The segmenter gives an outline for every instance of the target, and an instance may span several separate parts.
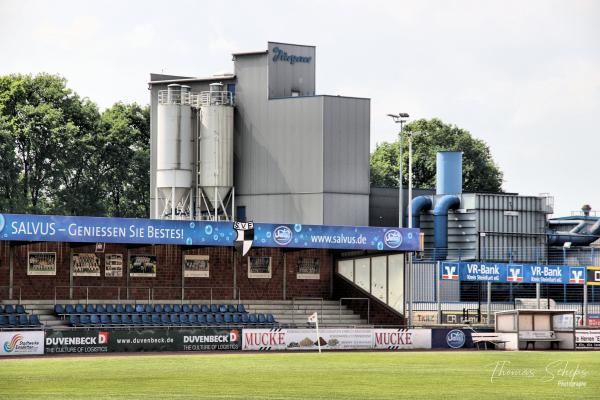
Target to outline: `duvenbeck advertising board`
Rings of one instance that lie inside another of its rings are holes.
[[[361,349],[368,349],[372,348],[372,329],[323,329],[319,330],[319,339],[315,329],[283,329],[275,328],[273,329],[244,329],[242,334],[243,338],[243,350],[309,350],[318,349],[318,339],[323,350],[338,350]]]
[[[576,349],[581,350],[600,350],[600,330],[576,330],[575,334],[576,342]]]
[[[204,328],[202,329],[153,329],[119,330],[82,330],[60,331],[47,331],[45,343],[46,354],[69,353],[135,352],[188,351],[202,351],[241,350],[241,331],[237,329],[222,329]]]
[[[11,356],[34,355],[44,354],[44,331],[8,331],[6,332],[0,332],[0,356]]]

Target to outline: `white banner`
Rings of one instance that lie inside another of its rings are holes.
[[[373,340],[372,335],[373,329],[320,329],[318,338],[315,329],[243,329],[243,350],[318,350],[318,340],[320,340],[322,350],[333,350],[338,349],[342,350],[355,349],[371,349]]]
[[[376,349],[401,350],[410,349],[432,349],[431,334],[431,329],[373,329],[373,348]]]
[[[25,355],[29,355],[44,354],[44,331],[13,331],[11,332],[0,332],[0,356]]]
[[[576,349],[583,349],[600,350],[600,330],[576,330],[575,334],[576,342]]]

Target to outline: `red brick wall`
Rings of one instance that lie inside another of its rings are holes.
[[[330,297],[331,275],[333,258],[329,251],[312,249],[288,250],[269,248],[252,248],[246,257],[239,257],[231,247],[191,247],[171,245],[128,246],[117,244],[107,244],[104,253],[97,253],[101,260],[101,277],[72,276],[73,288],[73,299],[118,299],[125,299],[148,300],[149,293],[155,300],[180,299],[183,274],[182,267],[182,254],[209,255],[210,269],[209,278],[193,277],[184,278],[185,299],[209,299],[212,291],[213,299],[233,299],[234,265],[235,261],[236,285],[239,289],[242,299],[260,299],[279,300],[284,298],[284,256],[287,268],[285,287],[286,298],[301,297]],[[55,288],[59,300],[69,299],[70,271],[70,253],[95,253],[95,244],[47,242],[30,243],[12,242],[14,254],[13,280],[14,298],[18,298],[18,287],[23,299],[41,299],[54,300]],[[57,270],[55,276],[27,276],[27,255],[29,251],[57,252]],[[157,272],[155,278],[130,277],[127,271],[128,254],[153,254],[157,256]],[[266,256],[272,258],[272,277],[268,279],[248,279],[248,256]],[[319,258],[321,271],[319,280],[297,280],[296,275],[296,264],[299,257]],[[123,254],[124,268],[122,277],[105,277],[105,254]],[[0,286],[9,286],[9,242],[0,242]],[[8,290],[0,288],[0,300],[8,299]]]

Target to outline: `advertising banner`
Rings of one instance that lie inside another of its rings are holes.
[[[472,330],[466,329],[433,329],[432,332],[432,343],[431,341],[432,348],[456,349],[465,348],[472,348],[473,346],[471,335]],[[479,333],[482,330],[478,330]]]
[[[94,253],[81,253],[72,255],[73,271],[73,276],[89,276],[100,277],[100,260],[98,256]]]
[[[584,284],[585,279],[586,267],[580,266],[514,264],[478,262],[442,262],[440,274],[442,280],[479,281],[505,283],[535,283],[558,284]]]
[[[438,325],[438,311],[413,311],[412,317],[414,326],[419,326]]]
[[[40,215],[0,214],[0,239],[8,241],[46,241],[104,243],[169,244],[184,245],[223,246],[233,246],[237,235],[231,222],[163,220]],[[338,226],[317,225],[254,223],[253,247],[317,248],[332,249],[419,251],[419,229],[399,228]]]
[[[209,255],[184,255],[184,277],[209,277]]]
[[[241,334],[239,329],[224,329],[203,328],[199,329],[144,329],[122,330],[93,330],[47,331],[45,343],[46,354],[69,353],[135,352],[190,351],[205,351],[236,350],[241,349]]]
[[[372,348],[372,329],[319,329],[319,338],[317,338],[316,329],[243,329],[243,350],[314,350],[318,349],[318,344],[317,340],[319,340],[323,350],[338,350],[361,349],[368,349]]]
[[[40,355],[44,353],[44,331],[8,331],[6,332],[0,332],[0,356]]]
[[[600,285],[600,266],[588,266],[587,269],[587,277],[586,275],[588,285],[595,286]]]
[[[373,329],[373,348],[376,349],[398,350],[419,349],[431,349],[431,329]]]
[[[575,335],[576,349],[600,350],[600,330],[576,330]]]

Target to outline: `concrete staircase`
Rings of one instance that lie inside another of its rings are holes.
[[[274,315],[276,321],[284,327],[288,326],[305,327],[314,326],[306,320],[315,312],[319,313],[319,327],[350,327],[367,325],[367,321],[342,304],[340,309],[339,301],[333,300],[241,300],[249,313],[269,313]],[[58,317],[54,314],[54,303],[46,300],[21,300],[28,314],[36,314],[45,328],[61,330],[70,328],[67,321]],[[90,300],[89,304],[115,304],[115,301],[98,300],[94,301]],[[237,304],[235,300],[212,300],[216,304]],[[177,301],[167,301],[153,301],[152,304],[182,304]],[[121,304],[145,304],[148,302],[120,300]],[[60,304],[76,304],[80,303],[85,304],[85,300],[78,301],[61,301]],[[194,301],[183,303],[196,304],[208,304],[208,301]],[[0,301],[0,304],[17,304],[17,301]]]

